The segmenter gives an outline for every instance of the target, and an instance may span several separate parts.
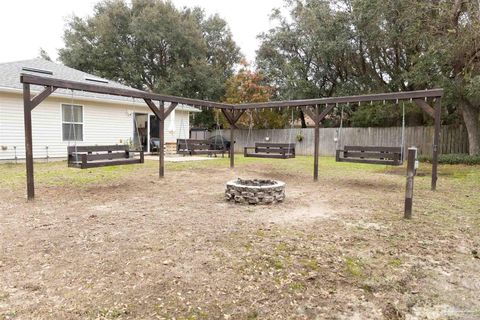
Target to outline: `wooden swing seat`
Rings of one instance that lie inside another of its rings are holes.
[[[214,149],[211,142],[207,140],[185,139],[177,139],[177,154],[188,155],[200,155],[205,154],[210,156],[220,154],[224,157],[224,154],[228,151],[224,149]]]
[[[339,162],[363,163],[374,164],[391,165],[395,166],[402,165],[402,158],[401,147],[368,146],[345,146],[343,150],[336,150],[336,161]]]
[[[100,167],[122,165],[144,163],[144,151],[130,151],[128,146],[124,145],[109,145],[105,146],[68,146],[68,166],[70,167],[83,169]],[[133,157],[133,153],[139,153],[140,157],[138,158]]]
[[[255,143],[255,147],[244,147],[244,157],[270,158],[278,159],[282,159],[295,158],[295,144],[289,143],[267,143],[261,142],[263,143]],[[249,152],[249,150],[253,150],[253,152]]]

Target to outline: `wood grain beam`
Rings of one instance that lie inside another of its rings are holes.
[[[171,103],[168,109],[165,110],[164,117],[167,118],[170,113],[178,106],[178,103]]]
[[[158,119],[162,119],[163,115],[161,113],[159,109],[151,99],[145,98],[144,99],[144,100],[148,106],[157,117]]]
[[[21,74],[19,82],[28,84],[46,86],[50,86],[65,89],[77,90],[110,95],[121,96],[134,98],[155,100],[183,104],[193,106],[200,106],[208,108],[230,109],[234,106],[228,104],[181,97],[159,94],[128,88],[119,88],[103,85],[72,81],[26,74]]]
[[[331,112],[335,105],[331,104],[329,105],[327,105],[325,109],[319,115],[317,120],[320,122]]]
[[[304,113],[305,114],[309,117],[310,117],[313,122],[316,123],[317,123],[316,114],[311,110],[309,106],[302,106],[301,108]]]
[[[357,103],[375,101],[386,101],[407,100],[414,99],[435,98],[439,98],[443,96],[443,89],[432,89],[430,90],[422,90],[414,91],[398,92],[375,94],[371,94],[350,96],[330,97],[314,99],[295,100],[287,101],[279,101],[259,103],[251,103],[239,104],[234,107],[237,109],[254,109],[282,107],[312,106],[316,105],[337,104]]]
[[[235,125],[234,117],[233,112],[234,114],[234,110],[232,110],[222,109],[222,112],[225,117],[229,123],[231,125]]]
[[[46,86],[44,90],[31,99],[30,106],[31,110],[32,110],[37,106],[44,100],[54,92],[57,88],[52,86]]]

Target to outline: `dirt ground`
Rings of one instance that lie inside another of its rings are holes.
[[[331,159],[320,159],[320,182],[314,183],[311,178],[311,158],[268,161],[244,160],[239,157],[235,170],[228,169],[228,158],[188,164],[168,164],[165,179],[158,180],[155,162],[124,169],[107,168],[90,170],[63,169],[64,163],[37,165],[37,199],[29,204],[25,200],[23,165],[0,166],[0,275],[0,318],[7,319],[480,319],[480,167],[441,167],[438,192],[429,191],[428,166],[424,165],[415,183],[414,218],[409,221],[401,219],[405,182],[404,169],[334,163]],[[235,205],[224,201],[224,182],[237,177],[273,178],[287,182],[287,197],[283,203],[267,206]]]

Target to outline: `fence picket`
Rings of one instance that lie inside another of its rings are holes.
[[[266,137],[270,137],[270,142],[289,142],[296,143],[296,155],[313,155],[314,143],[314,132],[313,128],[295,128],[293,129],[277,129],[273,130],[267,129],[252,130],[249,141],[247,141],[248,135],[248,129],[240,129],[236,130],[236,137],[235,152],[243,152],[243,147],[252,145],[256,142],[264,142]],[[384,146],[399,146],[401,139],[401,127],[385,128],[343,128],[338,143],[339,150],[347,145]],[[443,153],[468,153],[468,137],[466,131],[462,126],[442,126],[439,150]],[[432,156],[433,127],[405,127],[405,147],[413,146],[417,147],[420,155],[428,156]],[[336,145],[334,141],[337,128],[320,128],[320,156],[334,156]],[[300,142],[296,141],[297,134],[303,135],[303,140]],[[226,137],[229,137],[229,129],[220,132]],[[287,140],[291,137],[291,142]],[[210,133],[211,136],[216,133]]]

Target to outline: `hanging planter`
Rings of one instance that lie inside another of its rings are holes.
[[[295,138],[297,142],[302,142],[304,138],[304,137],[301,132],[299,132],[297,133]]]

